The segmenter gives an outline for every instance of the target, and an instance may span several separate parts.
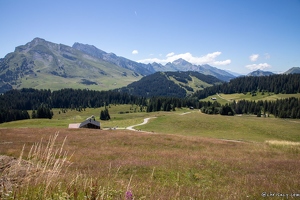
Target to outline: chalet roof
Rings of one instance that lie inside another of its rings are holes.
[[[81,123],[71,124],[69,124],[69,128],[96,128],[100,129],[100,122],[95,120],[95,117],[93,116],[86,119],[86,120]]]
[[[85,122],[80,123],[79,128],[81,128],[89,124],[93,124],[92,125],[100,127],[100,122],[96,121],[94,121],[96,120],[91,118],[84,121]]]

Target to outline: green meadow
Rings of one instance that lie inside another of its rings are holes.
[[[140,111],[140,107],[136,105],[110,105],[108,108],[111,118],[109,121],[103,121],[99,119],[101,110],[104,110],[104,107],[98,108],[87,108],[81,111],[66,109],[53,109],[54,115],[52,119],[34,119],[22,120],[5,123],[0,124],[0,128],[37,128],[50,127],[67,128],[70,123],[79,123],[83,121],[87,118],[93,115],[101,122],[101,129],[114,128],[124,129],[129,126],[139,124],[143,122],[144,118],[152,117],[156,117],[146,124],[135,128],[139,130],[163,134],[169,134],[189,136],[195,136],[220,139],[225,139],[243,141],[248,141],[263,142],[267,140],[277,140],[300,141],[300,120],[294,119],[281,119],[272,117],[257,117],[253,115],[240,115],[232,116],[210,115],[204,114],[197,110],[191,110],[187,108],[178,109],[174,112],[152,112],[150,113],[144,112],[145,108],[142,108],[143,112]]]
[[[269,100],[273,101],[274,100],[287,98],[292,97],[300,98],[300,93],[296,94],[277,94],[265,92],[257,92],[255,96],[252,96],[249,92],[245,94],[241,93],[227,94],[220,93],[218,96],[217,94],[206,97],[208,98],[202,99],[200,100],[203,101],[215,101],[211,99],[214,98],[216,98],[216,102],[217,101],[222,104],[229,103],[233,101],[234,99],[235,101],[244,100],[254,101],[263,100],[261,101]]]
[[[105,108],[88,108],[82,111],[53,109],[54,114],[53,119],[36,119],[24,120],[0,124],[0,155],[7,155],[15,157],[21,156],[33,165],[35,176],[28,172],[22,182],[21,186],[15,188],[13,192],[0,191],[0,197],[19,199],[271,199],[268,195],[284,193],[289,195],[289,199],[297,199],[291,195],[300,194],[299,188],[300,182],[300,120],[282,119],[271,117],[258,117],[250,115],[234,116],[209,115],[203,114],[198,110],[191,110],[187,108],[177,109],[173,112],[156,112],[152,113],[140,112],[140,107],[133,105],[110,105],[109,110],[111,121],[100,121],[102,130],[82,129],[67,129],[69,123],[78,123],[93,115],[99,120],[100,111]],[[142,123],[144,118],[153,117],[147,124],[135,127],[139,131],[132,131],[124,129],[129,126]],[[10,173],[2,173],[6,177],[13,176],[18,169],[22,171],[22,164],[16,164]],[[279,196],[275,196],[272,199],[283,199]],[[108,129],[116,126],[120,129]],[[47,158],[39,156],[48,154]]]

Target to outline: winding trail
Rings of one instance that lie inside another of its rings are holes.
[[[134,127],[142,125],[147,124],[150,119],[155,118],[157,117],[148,117],[150,118],[145,118],[143,122],[139,124],[133,125],[125,128],[128,130],[135,131],[140,131],[135,129],[134,128]],[[142,131],[141,132],[153,133],[154,132]]]
[[[148,131],[145,131],[134,129],[134,127],[147,124],[150,119],[158,118],[156,117],[148,117],[150,118],[145,118],[143,122],[139,124],[134,125],[126,127],[125,129],[132,131],[135,131],[144,133],[155,134],[152,130],[152,132]],[[239,140],[226,139],[222,138],[224,139],[219,139],[215,138],[215,140],[217,140],[227,142],[241,143],[245,143],[245,141]],[[192,113],[193,112],[184,112],[186,113],[182,113],[179,115],[184,115]],[[170,135],[174,136],[173,134],[168,134],[166,135]]]

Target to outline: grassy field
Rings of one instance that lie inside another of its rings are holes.
[[[101,110],[104,110],[104,106],[100,108],[87,108],[79,112],[79,111],[68,109],[64,112],[60,109],[54,109],[52,110],[54,114],[52,119],[33,119],[16,121],[0,124],[0,128],[33,127],[58,127],[67,128],[70,123],[79,123],[83,121],[87,118],[93,115],[99,120]],[[143,119],[149,116],[154,115],[144,112],[138,112],[140,108],[134,105],[112,105],[109,107],[107,107],[111,116],[111,121],[101,121],[101,127],[113,127],[117,126],[121,127],[125,127],[129,125],[137,124],[143,122]],[[30,115],[32,111],[28,111]],[[122,112],[125,114],[120,114]]]
[[[131,105],[112,105],[109,109],[112,120],[108,122],[101,121],[103,127],[124,127],[141,123],[145,117],[156,117],[147,124],[136,128],[144,131],[112,130],[66,129],[68,123],[76,123],[92,115],[98,116],[102,108],[90,109],[81,112],[69,110],[65,113],[58,114],[59,110],[54,110],[54,118],[50,120],[27,120],[0,124],[0,155],[19,156],[24,144],[23,158],[26,159],[32,145],[40,141],[46,147],[48,138],[59,132],[54,148],[64,144],[64,151],[68,152],[68,162],[72,163],[66,172],[62,174],[45,189],[42,184],[25,188],[20,187],[15,194],[16,199],[24,198],[24,193],[27,199],[124,199],[269,199],[261,196],[264,191],[266,195],[281,193],[289,195],[289,199],[293,199],[292,194],[299,194],[300,176],[300,121],[271,118],[260,118],[252,116],[237,116],[231,117],[216,115],[205,115],[196,110],[180,109],[175,112],[157,112],[153,113],[137,112],[138,108]],[[134,198],[126,197],[126,192],[132,194]],[[275,196],[271,199],[283,199]]]
[[[221,94],[217,95],[218,94],[212,95],[204,99],[201,99],[201,101],[214,101],[210,99],[212,98],[216,98],[216,100],[222,104],[228,103],[233,101],[233,100],[237,101],[242,100],[253,100],[257,101],[260,100],[274,100],[292,97],[300,98],[300,93],[296,94],[279,94],[269,93],[265,92],[265,93],[258,92],[257,91],[256,96],[252,96],[249,92],[247,94],[239,93],[230,94],[226,94],[220,93]]]
[[[59,90],[61,89],[71,87],[69,88],[84,89],[88,88],[91,90],[109,90],[118,88],[126,86],[131,83],[140,79],[131,76],[127,77],[121,77],[123,76],[116,77],[113,79],[110,77],[104,77],[92,79],[92,81],[97,82],[97,85],[87,85],[80,83],[82,82],[82,78],[62,78],[58,76],[56,76],[45,74],[39,74],[39,78],[24,78],[21,80],[22,84],[18,86],[17,85],[17,89],[23,88],[27,88],[44,89],[51,88],[51,90]]]
[[[0,130],[1,140],[0,150],[2,154],[18,157],[24,143],[25,145],[24,155],[27,155],[31,145],[44,137],[43,145],[46,146],[46,139],[55,132],[59,131],[59,136],[55,146],[61,145],[67,136],[64,149],[73,155],[69,161],[73,163],[68,169],[67,173],[62,175],[60,180],[51,186],[46,196],[54,196],[83,199],[93,194],[101,199],[124,199],[126,191],[131,191],[135,199],[260,199],[262,191],[275,193],[279,192],[291,194],[299,191],[300,177],[300,171],[298,167],[300,163],[299,146],[276,146],[269,143],[255,143],[226,141],[192,136],[188,137],[179,135],[151,134],[121,130],[110,131],[96,130],[87,130],[52,128],[20,128],[15,129]],[[26,197],[35,197],[40,193],[45,193],[42,186],[37,189],[30,187]]]
[[[154,112],[150,113],[144,112],[140,112],[140,107],[135,105],[112,105],[108,107],[111,118],[109,121],[101,121],[101,128],[105,129],[117,127],[121,129],[133,125],[142,123],[144,118],[153,117],[157,118],[151,119],[151,123],[136,127],[136,129],[155,133],[191,136],[196,136],[219,139],[225,139],[256,142],[263,142],[269,140],[275,140],[300,141],[300,120],[294,119],[282,119],[270,117],[265,118],[263,117],[259,118],[253,115],[240,115],[232,116],[210,115],[204,114],[197,110],[190,110],[186,108],[178,109],[174,112]],[[54,115],[52,119],[33,119],[16,121],[0,124],[0,128],[42,128],[46,127],[67,128],[70,123],[79,123],[83,121],[87,118],[93,115],[99,120],[100,111],[105,109],[103,108],[88,108],[80,112],[78,111],[69,109],[64,112],[60,109],[53,109]]]
[[[22,120],[5,123],[0,124],[0,128],[15,128],[22,127],[20,128],[29,127],[58,127],[67,128],[70,123],[79,123],[83,121],[87,118],[93,115],[99,120],[101,110],[104,110],[104,106],[99,108],[87,108],[79,112],[75,110],[67,109],[65,113],[60,109],[54,109],[52,110],[54,114],[52,119],[36,119]],[[140,112],[140,107],[135,105],[112,105],[108,107],[111,120],[107,121],[101,121],[101,127],[106,128],[113,127],[117,127],[124,128],[128,126],[137,124],[142,123],[144,118],[157,116],[164,115],[171,115],[176,113],[178,114],[189,111],[186,109],[179,109],[175,112],[166,112],[154,113]],[[28,111],[31,116],[32,111]],[[145,108],[142,109],[145,110]]]
[[[266,140],[279,140],[300,141],[300,120],[288,120],[272,118],[259,118],[253,115],[233,116],[209,115],[203,114],[199,111],[192,111],[194,112],[184,115],[179,114],[170,116],[166,115],[152,120],[150,123],[137,128],[147,131],[151,131],[160,133],[175,134],[190,136],[197,136],[213,138],[247,141],[263,142]]]

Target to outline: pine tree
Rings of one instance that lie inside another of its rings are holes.
[[[100,115],[100,120],[110,120],[110,116],[107,108],[103,109],[105,110],[101,110]]]
[[[53,113],[47,105],[43,104],[41,104],[37,110],[36,117],[37,118],[47,118],[52,119],[53,115]]]
[[[37,118],[36,111],[34,109],[32,112],[32,119],[33,119]]]

